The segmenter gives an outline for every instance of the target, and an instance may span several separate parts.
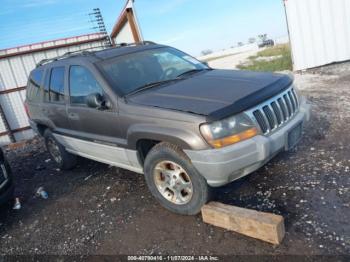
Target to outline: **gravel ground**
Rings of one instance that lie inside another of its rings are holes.
[[[58,170],[45,151],[41,139],[34,140],[26,147],[5,151],[15,174],[16,194],[21,200],[22,210],[12,210],[10,206],[0,208],[0,254],[54,254],[58,255],[87,254],[172,254],[176,255],[205,254],[223,255],[242,254],[304,254],[311,255],[320,254],[329,255],[350,254],[350,196],[349,192],[350,180],[350,131],[350,78],[345,71],[333,70],[304,75],[297,75],[296,80],[302,91],[309,99],[313,106],[312,120],[306,127],[304,137],[299,146],[291,152],[282,153],[264,167],[247,177],[215,191],[214,199],[230,204],[283,215],[286,223],[286,235],[282,245],[275,246],[202,223],[200,215],[188,217],[173,214],[161,208],[148,191],[143,177],[134,173],[83,159],[77,168],[68,172]],[[38,186],[43,186],[49,194],[49,199],[45,200],[33,196]]]

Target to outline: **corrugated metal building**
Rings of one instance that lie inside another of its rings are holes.
[[[302,70],[317,67],[336,62],[340,62],[350,60],[350,0],[284,0],[291,45],[294,65],[294,70]]]
[[[30,71],[34,69],[37,63],[44,59],[56,57],[64,54],[68,52],[76,51],[89,48],[103,47],[105,42],[105,36],[100,34],[91,34],[49,41],[23,46],[2,50],[0,50],[0,145],[9,144],[9,143],[33,137],[33,133],[29,126],[23,103],[25,99],[25,89]]]
[[[44,59],[53,58],[69,52],[92,48],[103,48],[106,41],[106,36],[102,34],[91,34],[61,39],[44,42],[1,50],[0,51],[0,145],[3,145],[30,138],[34,135],[29,126],[28,120],[23,103],[25,100],[25,90],[29,74],[35,67],[37,63]],[[133,0],[127,0],[123,9],[112,30],[111,37],[113,44],[124,43],[131,43],[143,41],[142,34],[139,27],[133,3]]]

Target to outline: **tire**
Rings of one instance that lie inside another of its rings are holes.
[[[1,149],[0,150],[0,163],[1,167],[0,168],[2,169],[0,172],[4,173],[2,174],[6,173],[8,180],[7,184],[4,186],[0,195],[0,206],[8,204],[8,205],[12,204],[12,202],[14,198],[14,184],[13,180],[12,173],[10,166],[3,153]]]
[[[44,133],[45,144],[48,152],[49,152],[51,158],[58,166],[61,170],[69,170],[75,167],[77,163],[77,156],[74,155],[68,152],[67,151],[57,140],[49,129],[46,129]]]
[[[144,167],[145,178],[148,186],[152,194],[160,203],[163,207],[175,213],[186,215],[194,215],[199,213],[202,207],[209,199],[209,188],[206,181],[198,172],[192,164],[190,160],[181,149],[174,145],[167,143],[160,143],[153,147],[146,157]],[[173,177],[170,181],[168,177]]]

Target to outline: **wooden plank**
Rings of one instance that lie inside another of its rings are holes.
[[[203,221],[206,223],[229,230],[274,244],[279,244],[281,243],[285,233],[284,221],[283,217],[278,215],[237,207],[216,202],[211,202],[202,207],[202,213]]]
[[[30,126],[25,126],[27,127],[23,127],[11,130],[11,131],[0,132],[0,138],[1,136],[10,135],[12,133],[20,132],[28,130],[32,129],[31,128]]]
[[[133,13],[133,11],[132,9],[128,9],[126,15],[127,13],[127,18],[130,25],[130,26],[134,40],[136,43],[140,42],[139,33],[138,33],[136,25],[135,20]]]
[[[25,147],[27,143],[27,141],[20,141],[22,142],[13,143],[8,145],[7,148],[11,150],[14,150],[20,148]]]
[[[24,131],[29,130],[32,128],[29,126],[24,126],[26,127],[16,128],[18,129],[14,129],[10,130],[14,133],[20,132]]]
[[[26,89],[26,86],[22,86],[22,87],[13,88],[0,91],[0,95],[6,94],[14,92],[22,91]]]

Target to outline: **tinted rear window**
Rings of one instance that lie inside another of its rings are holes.
[[[64,78],[65,68],[63,67],[54,67],[56,68],[52,68],[51,72],[50,83],[50,87],[49,85],[50,90],[49,92],[50,102],[53,102],[64,103],[65,98],[64,91]]]
[[[28,101],[35,102],[41,101],[40,100],[40,91],[42,80],[43,74],[43,70],[35,70],[30,75],[27,87],[27,97]]]

